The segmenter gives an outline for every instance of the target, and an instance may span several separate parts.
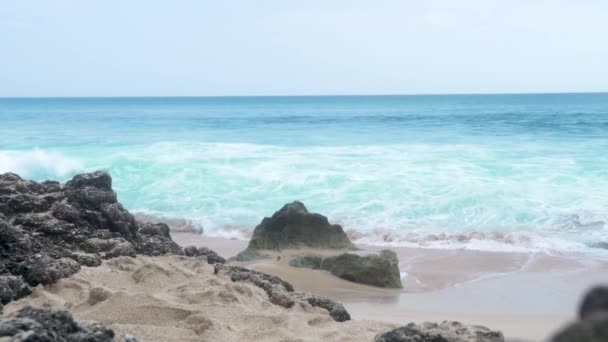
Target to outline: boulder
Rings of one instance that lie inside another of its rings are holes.
[[[459,322],[451,321],[445,321],[439,324],[427,322],[419,325],[412,323],[375,336],[374,342],[469,342],[505,342],[503,334],[499,331],[491,330],[482,326],[468,326]]]
[[[218,263],[222,264],[227,263],[225,259],[212,250],[206,247],[201,247],[189,246],[184,249],[184,254],[189,257],[204,256],[206,257],[209,264],[214,264]]]
[[[259,225],[255,228],[247,249],[242,253],[250,255],[256,255],[251,251],[264,250],[281,250],[291,248],[339,249],[354,249],[354,245],[350,241],[340,225],[334,224],[330,224],[328,220],[325,216],[315,213],[310,213],[303,203],[296,201],[285,205],[270,217],[265,217]]]
[[[573,341],[580,342],[587,342],[608,341],[608,287],[604,286],[596,286],[587,292],[582,301],[579,308],[579,316],[580,320],[572,323],[568,325],[553,336],[551,342],[569,342]]]
[[[182,248],[171,239],[169,227],[163,223],[144,223],[139,226],[138,237],[140,242],[137,246],[138,253],[151,256],[155,256],[169,254],[183,255],[184,253]]]
[[[0,320],[0,340],[15,341],[37,341],[44,342],[48,341],[67,342],[83,341],[92,342],[109,342],[114,341],[114,331],[97,322],[79,322],[75,321],[70,313],[65,310],[57,309],[39,309],[28,306]]]
[[[580,305],[579,312],[579,316],[582,320],[594,313],[603,311],[608,313],[608,286],[596,286],[587,292]]]
[[[589,315],[584,319],[570,324],[553,336],[550,341],[553,342],[593,342],[608,341],[608,312],[604,311],[605,312],[597,312]]]
[[[80,270],[80,265],[74,260],[70,258],[64,258],[54,259],[45,254],[35,254],[27,259],[19,265],[19,270],[25,280],[29,285],[34,286],[41,284],[50,284],[55,282],[61,278],[68,277]]]
[[[351,253],[346,253],[335,256],[325,257],[317,255],[309,255],[295,258],[289,262],[291,266],[325,270],[338,277],[353,282],[387,288],[402,288],[402,286],[397,256],[395,252],[388,250],[383,250],[376,254],[372,254],[363,256]]]

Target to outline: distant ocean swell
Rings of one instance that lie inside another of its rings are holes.
[[[39,180],[51,178],[64,180],[79,172],[103,169],[111,173],[120,199],[129,209],[168,218],[185,218],[211,235],[246,238],[262,217],[270,215],[285,203],[294,200],[301,200],[312,210],[328,216],[332,222],[340,223],[357,242],[374,244],[491,250],[603,253],[601,249],[588,248],[608,240],[608,197],[603,189],[608,189],[607,157],[602,149],[577,146],[585,141],[564,146],[534,142],[507,146],[458,143],[454,144],[420,143],[341,146],[283,146],[237,143],[169,142],[124,146],[100,146],[96,149],[75,150],[44,149],[0,150],[0,172],[17,172],[23,176]]]

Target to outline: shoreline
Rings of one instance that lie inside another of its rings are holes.
[[[237,264],[280,277],[293,284],[296,290],[324,296],[343,303],[355,320],[367,320],[380,321],[402,325],[411,322],[455,320],[468,324],[479,324],[501,330],[508,339],[542,340],[568,322],[575,319],[580,296],[591,286],[606,280],[604,275],[608,273],[608,262],[591,259],[587,260],[563,256],[554,256],[543,253],[521,253],[434,249],[402,247],[391,247],[398,255],[404,290],[383,289],[344,281],[323,271],[294,268],[287,265],[290,255],[307,250],[275,252],[282,256],[280,262],[273,258]],[[227,239],[183,232],[172,232],[173,239],[180,245],[207,246],[226,258],[244,250],[248,241]],[[357,245],[365,250],[373,251],[383,248],[378,246]]]

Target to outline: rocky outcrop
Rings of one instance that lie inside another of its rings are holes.
[[[262,221],[255,229],[247,249],[236,258],[242,260],[256,254],[255,251],[264,250],[280,250],[292,248],[343,249],[353,249],[354,247],[348,238],[340,225],[330,224],[328,220],[325,216],[315,213],[310,213],[302,202],[295,201],[284,206],[270,217],[265,217]]]
[[[500,331],[496,331],[480,326],[468,326],[459,322],[451,321],[445,321],[439,324],[427,322],[419,325],[412,323],[378,335],[374,340],[376,342],[410,342],[414,341],[419,342],[502,342],[505,340],[503,335]]]
[[[336,302],[326,298],[305,293],[294,292],[293,286],[289,283],[277,277],[251,270],[242,267],[217,264],[215,266],[215,274],[228,277],[234,282],[248,282],[264,290],[273,304],[289,308],[293,307],[296,302],[304,303],[327,310],[332,318],[336,321],[340,322],[350,320],[350,316],[342,304]]]
[[[70,313],[64,310],[56,309],[38,309],[30,307],[26,307],[0,320],[0,340],[5,341],[37,341],[44,342],[48,341],[67,342],[85,341],[90,342],[109,342],[114,341],[114,331],[97,322],[79,322],[75,321]]]
[[[579,309],[579,316],[580,320],[570,324],[553,336],[551,342],[585,342],[608,341],[608,286],[599,286],[590,290],[584,297]]]
[[[309,255],[295,258],[289,262],[291,266],[325,270],[336,276],[346,280],[358,283],[388,288],[402,288],[397,256],[394,251],[386,250],[382,250],[377,254],[361,255],[350,253],[346,253],[336,256],[324,257],[317,255]]]
[[[134,257],[138,254],[154,256],[165,254],[184,254],[182,248],[172,240],[169,227],[163,223],[139,223],[117,200],[117,196],[112,187],[112,179],[108,173],[99,172],[77,175],[65,184],[53,181],[37,182],[25,180],[13,173],[0,174],[0,276],[12,276],[17,278],[0,278],[0,291],[13,286],[4,284],[23,282],[33,286],[52,283],[63,277],[67,277],[79,271],[81,266],[98,267],[103,259],[125,256]],[[8,291],[1,294],[3,304],[20,296]],[[213,251],[204,251],[209,257]],[[215,260],[222,258],[215,254]]]

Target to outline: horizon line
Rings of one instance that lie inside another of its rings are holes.
[[[413,93],[401,94],[397,93],[379,94],[307,94],[281,95],[97,95],[81,96],[77,95],[57,96],[0,96],[0,99],[99,99],[122,98],[128,99],[139,98],[261,98],[265,97],[269,98],[294,97],[383,97],[416,96],[473,96],[520,95],[566,95],[589,94],[608,94],[608,91],[568,91],[564,92],[560,91],[558,92],[507,92],[485,93]]]

